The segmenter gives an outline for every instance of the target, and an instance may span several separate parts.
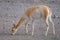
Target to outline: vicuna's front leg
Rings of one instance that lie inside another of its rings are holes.
[[[27,21],[25,24],[26,34],[28,33],[28,28],[27,30],[28,25]]]
[[[34,24],[35,24],[33,19],[32,22],[32,37],[34,34]]]

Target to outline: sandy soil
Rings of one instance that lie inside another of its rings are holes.
[[[21,0],[16,0],[18,1],[14,0],[8,0],[10,1],[6,0],[0,0],[0,40],[60,40],[60,7],[59,3],[60,5],[60,0],[55,1],[57,0],[41,0],[40,2],[32,1],[34,0],[29,0],[24,2]],[[55,25],[56,34],[54,36],[52,32],[52,27],[50,24],[50,29],[49,30],[47,38],[44,34],[46,30],[45,23],[40,21],[37,21],[35,25],[35,27],[34,36],[31,36],[31,26],[30,24],[28,28],[29,32],[26,36],[25,32],[25,29],[23,24],[22,27],[17,31],[16,35],[12,36],[14,35],[11,35],[11,28],[14,26],[12,24],[14,23],[12,22],[14,19],[16,25],[17,23],[21,17],[24,13],[27,7],[28,9],[29,6],[33,6],[34,5],[47,5],[51,8],[53,13],[52,18]],[[55,16],[54,17],[54,15],[55,15]]]

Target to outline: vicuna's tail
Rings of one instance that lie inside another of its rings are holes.
[[[22,17],[21,18],[15,27],[17,27],[15,28],[21,27],[22,23],[26,20],[24,19],[26,18]]]

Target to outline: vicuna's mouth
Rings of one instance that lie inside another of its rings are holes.
[[[14,35],[15,33],[12,29],[11,31],[11,35]]]
[[[17,33],[17,28],[16,30],[12,30],[12,34],[10,35],[15,35],[16,31]]]
[[[11,35],[15,35],[15,33],[11,33]]]

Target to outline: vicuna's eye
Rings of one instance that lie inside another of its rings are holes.
[[[13,26],[11,31],[14,31],[15,28]]]
[[[12,31],[14,31],[13,28]]]

